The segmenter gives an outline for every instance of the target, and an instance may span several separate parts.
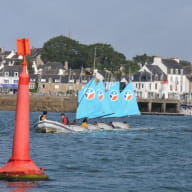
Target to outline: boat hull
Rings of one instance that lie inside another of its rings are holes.
[[[95,125],[89,124],[87,128],[77,125],[65,125],[61,123],[54,121],[49,120],[46,120],[42,121],[38,121],[34,126],[37,132],[42,133],[67,133],[84,132],[97,131],[108,130],[123,129],[127,129],[129,128],[128,124],[121,122],[112,122],[113,127],[107,124],[103,123],[97,123],[97,125]]]
[[[122,122],[118,122],[114,121],[116,122],[112,122],[112,126],[113,124],[114,128],[119,129],[129,129],[129,124],[127,123]]]
[[[44,133],[55,133],[59,132],[66,133],[70,133],[73,131],[68,128],[68,127],[61,123],[55,121],[47,120],[43,120],[45,121],[40,121],[35,124],[34,127],[35,128],[37,132]]]

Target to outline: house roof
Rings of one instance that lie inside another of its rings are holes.
[[[31,51],[31,57],[36,57],[41,54],[42,48],[32,48]]]
[[[171,59],[162,59],[162,63],[168,68],[171,69],[172,68],[181,69],[182,67],[183,66],[176,61],[177,60]]]
[[[39,67],[39,68],[46,69],[64,69],[64,67],[63,63],[59,62],[47,62],[47,63]]]
[[[158,67],[160,66],[148,64],[145,66],[154,74],[158,74],[159,75],[164,74],[163,71]]]
[[[158,81],[167,80],[167,75],[162,72],[163,73],[152,73],[152,74],[146,71],[139,71],[141,72],[136,72],[133,76],[133,81],[140,81],[145,82],[154,81]]]
[[[64,65],[60,62],[48,62],[44,65],[42,65],[38,68],[41,69],[42,69],[42,74],[49,75],[47,74],[52,75],[50,74],[57,75],[59,73],[59,69],[64,69]]]
[[[70,80],[74,80],[74,84],[77,80],[80,80],[80,76],[78,75],[70,75],[72,76],[66,75],[61,75],[53,74],[49,75],[51,74],[47,74],[39,75],[31,74],[30,77],[30,79],[36,79],[34,80],[43,79],[46,81],[44,82],[40,82],[43,83],[48,83],[50,79],[54,84],[55,80],[61,80],[61,83],[68,83],[70,78]],[[86,80],[90,80],[90,76],[85,75],[84,77],[83,75],[81,79]]]
[[[5,65],[4,68],[3,67],[0,71],[3,72],[10,72],[8,73],[21,72],[22,70],[22,66],[20,65],[12,65],[14,66]]]
[[[183,69],[184,70],[183,73],[184,74],[188,75],[186,74],[192,74],[192,66],[184,66]]]

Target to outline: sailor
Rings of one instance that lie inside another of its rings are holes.
[[[74,119],[71,124],[72,125],[76,125],[77,123],[76,119],[75,121]]]
[[[88,123],[87,118],[84,118],[81,125],[83,127],[88,127]]]
[[[61,117],[62,121],[63,124],[68,125],[69,123],[68,117],[63,113],[61,113]]]
[[[44,111],[40,117],[39,119],[41,120],[39,121],[46,120],[47,111]]]
[[[107,124],[113,128],[115,128],[112,122],[110,122]]]

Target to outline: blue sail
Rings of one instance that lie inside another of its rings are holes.
[[[120,96],[120,89],[119,91],[120,84],[119,82],[115,82],[106,93],[106,97],[108,100],[108,105],[110,105],[111,111],[111,115],[104,116],[106,117],[104,118],[111,117],[122,117],[122,109],[123,105],[122,104],[122,100]]]
[[[100,109],[100,105],[97,103],[99,103],[99,99],[96,92],[97,86],[96,82],[95,84],[95,79],[91,79],[78,93],[78,107],[76,113],[76,119],[87,118],[94,118],[99,117],[103,115],[103,111]]]
[[[127,86],[125,87],[121,93],[121,97],[123,108],[122,106],[122,111],[121,115],[123,116],[134,115],[139,115],[140,113],[138,106],[138,105],[134,91],[132,82],[129,82]]]
[[[107,98],[107,94],[104,87],[104,82],[102,81],[100,81],[96,87],[96,91],[99,101],[98,105],[100,106],[100,112],[101,110],[103,112],[103,116],[105,116],[113,113],[111,108],[109,99]]]

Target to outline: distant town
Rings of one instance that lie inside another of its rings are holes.
[[[163,58],[159,56],[154,56],[152,63],[138,64],[141,68],[136,72],[127,74],[123,73],[123,65],[120,66],[119,71],[122,71],[120,80],[122,84],[132,81],[134,85],[136,96],[143,99],[172,99],[181,100],[184,102],[192,102],[192,68],[190,65],[186,66],[181,65],[179,58]],[[80,67],[72,70],[69,66],[68,61],[62,62],[48,62],[44,63],[41,58],[41,48],[31,48],[31,63],[32,63],[30,71],[30,85],[29,87],[31,94],[42,95],[65,96],[71,95],[76,96],[79,89],[89,81],[93,74],[92,69]],[[4,95],[9,94],[17,94],[19,74],[21,71],[21,65],[22,57],[17,55],[17,51],[11,50],[11,51],[0,48],[0,94]],[[108,78],[111,75],[110,70],[104,77],[106,82],[109,81],[116,81],[115,77]]]

